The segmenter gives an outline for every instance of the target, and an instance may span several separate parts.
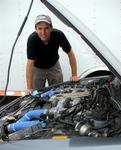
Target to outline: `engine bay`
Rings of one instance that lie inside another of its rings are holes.
[[[1,139],[6,140],[13,140],[30,139],[37,138],[41,139],[46,138],[51,138],[55,136],[65,136],[69,137],[74,136],[102,137],[112,137],[121,135],[121,115],[120,82],[113,75],[107,75],[109,76],[89,77],[91,78],[80,79],[80,81],[76,82],[69,81],[54,85],[46,88],[39,91],[32,91],[29,95],[21,97],[16,99],[10,103],[5,105],[0,108],[0,131]]]

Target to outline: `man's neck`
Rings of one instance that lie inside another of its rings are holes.
[[[43,42],[46,46],[49,42],[50,41],[43,41]]]

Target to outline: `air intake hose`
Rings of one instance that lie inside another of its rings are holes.
[[[15,132],[19,130],[23,130],[22,129],[30,127],[39,123],[42,128],[44,128],[46,126],[46,122],[44,122],[45,117],[48,111],[47,109],[41,109],[39,110],[35,110],[27,112],[25,115],[16,122],[8,125],[7,128],[9,133],[11,133]]]

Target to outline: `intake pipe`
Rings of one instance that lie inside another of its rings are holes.
[[[8,125],[7,128],[8,132],[11,133],[27,128],[28,128],[39,123],[42,128],[43,128],[47,125],[46,124],[44,121],[46,115],[48,111],[47,109],[42,109],[38,110],[35,110],[27,112],[25,115],[16,122]]]

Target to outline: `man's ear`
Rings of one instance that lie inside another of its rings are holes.
[[[37,31],[37,25],[35,25],[35,31]]]
[[[53,26],[51,26],[51,33],[53,30]]]
[[[35,25],[35,31],[37,34],[37,27]]]
[[[51,28],[51,33],[53,30],[53,28]]]

